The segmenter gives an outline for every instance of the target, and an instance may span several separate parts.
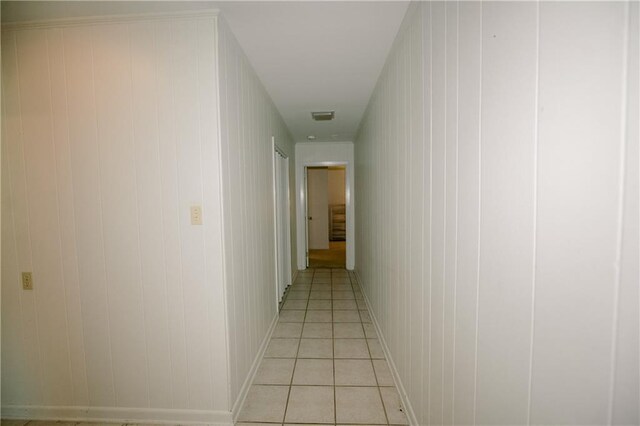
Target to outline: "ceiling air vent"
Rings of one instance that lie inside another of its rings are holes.
[[[325,112],[313,112],[311,113],[312,117],[315,121],[329,121],[334,119],[335,117],[335,111],[327,111]]]

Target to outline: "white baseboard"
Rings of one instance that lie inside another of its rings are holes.
[[[241,388],[238,396],[231,410],[233,423],[237,421],[238,416],[254,379],[258,368],[268,345],[279,318],[279,313],[276,314],[270,326],[255,358],[246,379]]]
[[[364,299],[366,304],[373,324],[377,333],[382,348],[389,365],[393,378],[395,384],[405,409],[410,426],[419,426],[415,413],[409,400],[405,389],[400,378],[399,374],[380,328],[379,323],[378,323],[366,294],[363,290],[361,285],[362,281],[357,271],[354,271],[358,284],[361,288]]]
[[[40,406],[2,405],[1,415],[2,419],[13,419],[88,422],[119,423],[182,424],[192,424],[216,426],[233,426],[234,422],[230,411],[169,409],[109,407],[71,406]]]

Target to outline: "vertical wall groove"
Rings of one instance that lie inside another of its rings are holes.
[[[477,235],[476,295],[475,318],[475,335],[474,358],[474,378],[473,401],[473,424],[476,425],[477,413],[477,392],[478,370],[478,347],[479,325],[480,299],[480,282],[481,248],[482,236],[481,232],[482,226],[482,128],[482,98],[484,59],[483,50],[484,52],[484,42],[482,36],[484,29],[484,7],[481,1],[480,6],[480,66],[478,75],[480,95],[478,101],[479,116],[478,125],[478,217],[477,224],[478,228]]]
[[[624,18],[622,61],[620,131],[619,160],[618,219],[618,228],[616,234],[616,247],[614,273],[613,318],[612,322],[611,343],[610,376],[607,424],[611,426],[614,416],[614,406],[615,384],[617,361],[617,347],[620,295],[620,290],[622,278],[622,262],[625,202],[626,158],[628,139],[627,135],[628,85],[628,60],[630,45],[629,29],[631,17],[629,3],[625,1],[624,8]]]
[[[90,45],[91,67],[91,82],[93,107],[96,112],[94,134],[97,153],[98,164],[97,171],[98,181],[96,190],[98,202],[99,220],[99,226],[101,237],[101,250],[103,271],[105,282],[104,287],[107,307],[106,312],[107,344],[109,351],[110,368],[112,389],[114,401],[114,405],[118,406],[118,396],[115,387],[116,382],[115,377],[113,361],[111,323],[111,317],[108,307],[110,303],[108,281],[109,283],[109,275],[106,265],[106,261],[104,235],[104,230],[102,190],[101,180],[102,176],[100,165],[103,161],[100,148],[99,133],[100,135],[100,120],[97,113],[98,109],[97,105],[95,85],[96,85],[95,74],[94,41],[92,38]]]
[[[535,92],[534,121],[535,125],[534,130],[534,141],[533,164],[534,177],[533,180],[533,194],[534,198],[533,203],[533,223],[532,272],[531,314],[530,344],[529,357],[528,392],[527,409],[527,425],[531,424],[531,399],[533,372],[533,354],[535,331],[535,308],[536,286],[537,254],[537,232],[538,210],[538,142],[539,122],[538,118],[539,114],[539,84],[540,80],[539,69],[540,56],[539,58],[540,40],[540,9],[539,2],[537,2],[536,15],[536,68],[535,73],[536,77]]]
[[[27,163],[24,152],[24,141],[22,136],[19,141],[20,146],[19,150],[21,155],[20,160],[22,168],[25,171],[23,175],[23,183],[25,190],[24,196],[25,198],[25,214],[27,219],[26,234],[26,238],[28,242],[28,249],[29,257],[28,261],[30,269],[33,269],[33,252],[31,227],[29,223],[30,216],[27,175],[26,174]],[[20,69],[17,39],[17,34],[13,38],[14,46],[13,46],[15,58],[16,76],[16,80],[18,96],[17,101],[17,107],[20,112],[20,134],[24,136],[24,126],[22,116],[23,104],[21,98]],[[38,377],[40,393],[44,397],[43,382],[43,371],[42,367],[44,363],[40,341],[41,341],[39,327],[38,312],[36,308],[34,311],[37,348],[37,352],[39,360],[39,373]],[[33,297],[36,307],[38,304],[38,298],[34,293]]]
[[[53,97],[51,79],[51,74],[50,51],[48,32],[45,37],[47,65],[47,72],[49,91],[49,115],[53,117]],[[55,209],[58,228],[61,228],[60,213],[60,204],[59,195],[60,191],[58,187],[58,174],[56,162],[54,160],[53,165],[55,183],[56,207]],[[68,311],[66,293],[66,284],[63,277],[62,281],[65,286],[65,296],[63,299],[66,344],[69,349],[71,346],[69,335],[69,330]],[[68,361],[72,395],[76,395],[71,358],[71,352],[67,351],[67,357]],[[62,255],[63,249],[61,232],[58,235],[58,248],[59,252],[57,257],[61,265],[63,264]],[[56,151],[56,137],[52,136],[52,143],[54,154]],[[52,118],[50,125],[51,136],[55,134],[54,129],[54,123]]]

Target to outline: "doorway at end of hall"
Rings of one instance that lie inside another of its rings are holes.
[[[328,167],[306,167],[307,196],[307,242],[308,266],[312,268],[346,268],[346,166],[330,166]]]

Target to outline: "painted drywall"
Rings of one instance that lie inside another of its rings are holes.
[[[273,198],[273,158],[272,135],[280,150],[288,156],[290,163],[290,194],[294,193],[294,150],[289,133],[274,105],[225,22],[221,19],[219,27],[219,41],[220,97],[224,215],[226,296],[229,332],[230,386],[232,404],[235,408],[241,400],[249,378],[270,327],[277,315],[274,240],[275,236]],[[291,219],[292,253],[296,252],[295,202],[291,201]]]
[[[366,112],[355,146],[357,207],[357,271],[417,424],[635,424],[639,423],[638,299],[638,3],[421,2],[411,5]]]
[[[345,204],[346,200],[345,195],[346,197],[345,184],[346,180],[345,169],[343,168],[328,168],[328,196],[330,205],[337,204]]]
[[[306,259],[305,202],[306,190],[304,186],[305,178],[305,166],[327,166],[344,165],[346,169],[346,224],[347,228],[346,245],[346,268],[352,270],[355,264],[355,245],[354,208],[355,204],[354,193],[354,150],[352,142],[306,142],[295,144],[295,166],[296,204],[297,210],[296,219],[297,229],[301,231],[297,232],[297,267],[301,270],[306,269]]]
[[[216,58],[216,15],[205,12],[197,16],[112,19],[93,24],[89,21],[7,29],[2,34],[2,290],[2,415],[32,418],[76,418],[108,420],[230,422],[229,412],[225,312],[224,301]],[[190,206],[202,205],[203,226],[190,225]],[[20,272],[33,271],[34,291],[21,290]]]
[[[308,215],[309,219],[308,224],[309,249],[329,249],[329,220],[328,207],[329,203],[328,172],[327,168],[307,168],[307,175],[308,207]]]

